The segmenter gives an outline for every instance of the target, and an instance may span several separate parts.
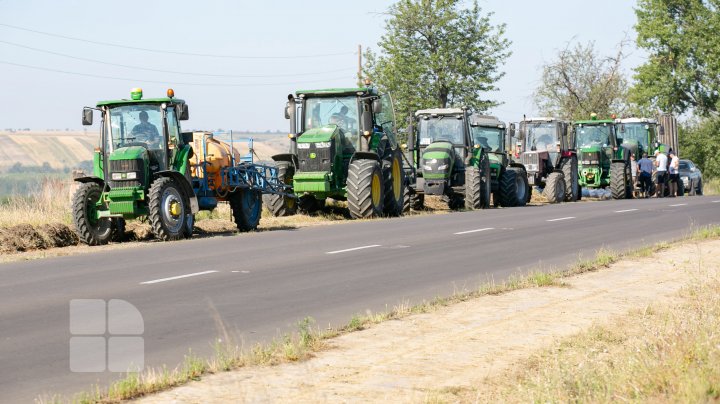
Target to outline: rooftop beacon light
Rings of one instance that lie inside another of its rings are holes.
[[[166,93],[168,98],[172,98],[171,99],[175,97],[174,90],[172,88],[168,88]]]
[[[131,89],[131,99],[134,100],[141,100],[143,95],[143,92],[141,88],[135,88]]]
[[[593,112],[592,114],[591,112],[590,118],[591,116],[591,120],[597,120],[597,114]]]

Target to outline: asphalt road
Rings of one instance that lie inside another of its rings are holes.
[[[175,367],[189,351],[202,355],[210,355],[212,341],[222,335],[217,324],[221,322],[237,338],[248,344],[269,339],[295,329],[296,322],[309,315],[321,326],[345,324],[354,314],[388,309],[402,302],[416,302],[475,286],[490,279],[500,281],[513,274],[537,268],[560,268],[576,261],[580,255],[590,259],[600,247],[624,250],[660,241],[678,239],[699,225],[720,224],[720,197],[706,196],[666,199],[611,201],[539,206],[401,218],[164,243],[150,243],[136,248],[0,265],[0,402],[29,402],[40,394],[55,393],[71,394],[118,377],[117,373],[71,373],[69,358],[69,304],[72,299],[122,299],[137,307],[144,320],[145,365]]]

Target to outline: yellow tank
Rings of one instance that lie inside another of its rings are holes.
[[[224,191],[220,189],[222,183],[220,173],[221,169],[232,166],[231,154],[234,157],[235,165],[240,161],[240,157],[236,150],[233,150],[229,144],[214,138],[211,132],[193,132],[193,147],[194,155],[191,159],[191,173],[194,178],[203,178],[204,173],[202,168],[205,164],[205,173],[207,174],[209,187],[210,189]]]

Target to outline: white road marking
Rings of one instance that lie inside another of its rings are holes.
[[[688,205],[687,204],[687,203],[681,203],[679,204],[668,205],[671,207],[675,207]]]
[[[353,251],[371,248],[378,247],[380,247],[380,245],[367,245],[369,246],[364,246],[346,249],[334,251],[326,252],[326,254],[335,254],[340,253]]]
[[[623,213],[627,212],[636,211],[639,209],[634,208],[636,209],[632,209],[620,210],[614,212],[616,213]]]
[[[720,203],[720,200],[713,200],[715,201],[710,201],[713,203]]]
[[[465,231],[454,233],[454,235],[460,235],[472,233],[485,231],[490,230],[494,230],[494,228],[480,228],[482,229],[478,229]]]
[[[573,219],[576,217],[561,217],[563,218],[559,218],[546,220],[548,222],[560,221],[565,220]]]
[[[215,270],[209,270],[211,271],[206,271],[177,276],[159,279],[143,282],[139,283],[143,285],[149,284],[153,284],[163,282],[180,279],[207,274],[219,272]]]

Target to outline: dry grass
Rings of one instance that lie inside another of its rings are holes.
[[[414,305],[404,302],[388,311],[353,316],[347,324],[338,328],[320,329],[313,327],[313,319],[307,318],[299,322],[297,333],[284,336],[267,344],[259,344],[248,350],[232,342],[223,326],[219,327],[222,336],[215,344],[216,352],[213,358],[205,360],[189,354],[182,365],[170,371],[165,368],[147,370],[140,374],[133,373],[105,389],[97,387],[90,392],[79,394],[71,401],[85,403],[112,403],[156,392],[197,380],[203,375],[229,370],[251,365],[271,365],[308,359],[326,347],[325,341],[346,333],[364,329],[385,321],[404,318],[414,314],[432,312],[446,306],[487,295],[499,294],[525,288],[556,286],[564,287],[563,278],[608,267],[622,258],[644,257],[669,247],[667,243],[659,244],[625,253],[619,253],[601,249],[593,260],[580,260],[574,265],[563,271],[536,270],[524,275],[511,276],[507,281],[497,283],[491,280],[474,290],[457,292],[449,297],[440,297]],[[458,388],[448,392],[439,392],[428,397],[429,402],[457,401],[462,395],[462,401],[477,401],[472,389]],[[720,226],[703,227],[685,238],[685,242],[720,238]],[[40,397],[39,402],[65,402],[62,397]],[[525,399],[513,400],[518,396],[510,396],[510,387],[504,401],[528,401]],[[563,400],[547,399],[539,401],[569,401]],[[596,401],[591,398],[581,401]],[[720,329],[720,324],[715,328]]]
[[[70,210],[70,201],[71,183],[67,181],[47,180],[28,195],[18,195],[10,197],[0,205],[0,227],[10,227],[15,225],[26,224],[36,226],[53,223],[71,224],[72,218]]]
[[[709,195],[720,195],[720,178],[713,178],[715,179],[711,179],[707,180],[703,186],[703,190],[704,194]]]

